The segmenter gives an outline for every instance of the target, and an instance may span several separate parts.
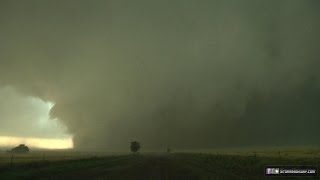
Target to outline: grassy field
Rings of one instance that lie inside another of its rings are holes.
[[[23,154],[24,153],[18,153],[10,154],[12,153],[7,153],[3,151],[4,152],[0,152],[0,167],[5,166],[9,164],[16,164],[27,163],[36,162],[47,161],[51,162],[54,161],[69,160],[82,159],[86,159],[96,157],[96,158],[109,156],[120,155],[125,154],[123,153],[113,153],[97,152],[91,153],[93,152],[84,152],[64,151],[35,151]]]
[[[12,154],[0,153],[0,179],[140,179],[181,179],[185,180],[190,179],[278,179],[276,178],[264,177],[264,167],[267,165],[320,165],[320,158],[318,150],[290,150],[276,151],[259,150],[255,151],[218,152],[204,153],[151,153],[129,154],[98,153],[78,152],[33,152],[26,154],[14,154],[11,164]],[[315,179],[309,177],[299,178],[300,179]]]

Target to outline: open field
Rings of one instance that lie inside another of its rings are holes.
[[[1,166],[0,167],[0,179],[19,179],[23,178],[30,179],[278,179],[272,178],[264,177],[264,167],[267,165],[320,165],[320,159],[318,151],[314,150],[303,151],[301,150],[293,150],[289,151],[280,151],[280,156],[278,151],[233,152],[195,153],[151,153],[129,154],[96,153],[76,152],[45,152],[45,156],[43,156],[44,152],[31,152],[30,154],[20,155],[14,154],[13,162],[11,165],[11,154],[2,153],[0,157]],[[298,179],[314,179],[308,177]]]
[[[109,156],[120,155],[125,154],[123,153],[113,153],[97,152],[91,153],[93,152],[83,152],[63,151],[35,151],[24,154],[25,153],[17,153],[11,154],[13,153],[0,152],[0,167],[5,166],[12,163],[13,164],[17,164],[34,162],[47,161],[51,162],[54,161],[68,160],[83,159],[103,157]]]

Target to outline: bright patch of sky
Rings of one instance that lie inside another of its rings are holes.
[[[12,146],[12,144],[29,142],[31,147],[32,146],[44,148],[50,145],[50,148],[61,148],[61,146],[70,148],[72,139],[71,135],[67,133],[67,127],[58,120],[60,119],[54,119],[50,118],[49,114],[50,110],[55,104],[51,102],[45,102],[39,98],[33,97],[26,97],[20,94],[13,88],[9,87],[4,88],[0,89],[0,139],[2,142],[0,146]],[[5,141],[7,143],[2,143]]]

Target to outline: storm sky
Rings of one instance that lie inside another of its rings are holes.
[[[0,113],[0,136],[17,136],[50,137],[63,132],[73,136],[75,149],[122,151],[128,149],[130,141],[136,140],[142,143],[142,149],[162,150],[168,147],[184,149],[260,146],[319,146],[320,104],[320,0],[178,0],[109,0],[99,1],[61,0],[53,1],[39,0],[21,1],[1,0],[0,8],[0,112],[12,108],[15,113]],[[22,97],[35,99],[45,104],[55,104],[50,110],[50,120],[43,129],[31,125],[37,117],[32,116],[38,111],[27,105],[23,105]],[[15,97],[5,98],[10,95]]]

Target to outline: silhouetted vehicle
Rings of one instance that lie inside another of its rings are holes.
[[[132,152],[138,152],[141,147],[139,143],[139,142],[134,141],[132,142],[131,143],[131,147],[130,147]]]
[[[20,144],[20,145],[12,149],[7,151],[7,152],[12,153],[28,153],[29,152],[29,148],[23,144]]]

